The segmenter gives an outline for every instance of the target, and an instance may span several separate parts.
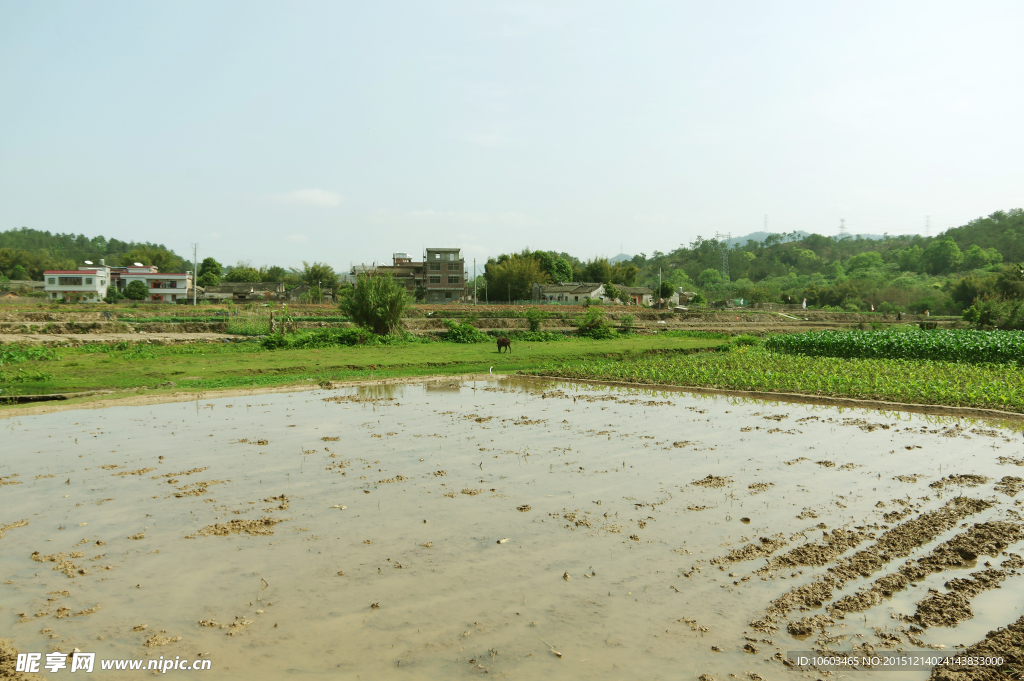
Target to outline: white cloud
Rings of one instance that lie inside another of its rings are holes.
[[[298,234],[293,234],[285,237],[286,241],[294,243],[308,243],[309,239],[306,235]]]
[[[283,203],[299,205],[307,205],[327,207],[335,207],[341,205],[345,200],[342,195],[331,191],[313,188],[307,188],[289,192],[271,195],[272,200]]]
[[[400,212],[385,210],[377,211],[373,216],[376,221],[390,224],[399,223],[408,223],[433,224],[449,226],[494,226],[521,227],[544,226],[553,226],[559,224],[558,220],[540,218],[516,212],[493,213],[470,211],[442,211],[431,209],[423,209]]]

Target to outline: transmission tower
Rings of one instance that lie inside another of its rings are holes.
[[[925,235],[926,238],[930,236],[930,215],[926,216]]]
[[[730,281],[728,252],[729,254],[729,240],[731,240],[731,233],[726,233],[716,232],[716,239],[718,240],[721,251],[721,271],[724,284]]]
[[[840,239],[846,238],[848,236],[848,232],[845,225],[845,218],[840,220],[839,235]]]

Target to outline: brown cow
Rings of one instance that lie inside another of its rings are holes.
[[[498,337],[497,340],[497,346],[499,354],[501,354],[502,348],[507,348],[510,354],[511,352],[511,340],[506,337]]]

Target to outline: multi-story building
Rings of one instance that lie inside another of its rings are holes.
[[[121,294],[131,281],[142,281],[147,289],[147,302],[172,303],[187,298],[192,281],[191,273],[159,273],[157,267],[137,265],[126,267],[108,267],[102,259],[99,266],[89,265],[76,270],[44,272],[45,290],[51,300],[94,302],[102,302],[110,286],[115,286]]]
[[[459,248],[427,248],[424,255],[425,272],[423,286],[426,293],[425,303],[444,303],[457,302],[468,298],[468,274],[465,270],[465,263]]]
[[[137,265],[121,268],[125,271],[119,273],[118,287],[123,291],[132,281],[141,281],[147,286],[149,302],[164,303],[174,303],[180,299],[186,299],[192,280],[191,273],[159,273],[157,266],[141,266]]]
[[[102,264],[98,267],[90,265],[76,270],[48,270],[44,272],[45,291],[50,299],[54,301],[83,302],[102,302],[106,296],[108,288],[111,284],[111,268]]]
[[[425,303],[447,303],[463,301],[470,298],[468,274],[465,270],[465,262],[459,248],[427,248],[423,255],[423,261],[415,262],[409,254],[403,252],[393,253],[393,265],[382,265],[372,268],[361,266],[353,267],[349,277],[353,279],[361,273],[384,272],[390,273],[395,279],[403,284],[411,296],[422,290]]]

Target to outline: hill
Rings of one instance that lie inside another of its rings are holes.
[[[61,234],[21,227],[16,229],[0,232],[0,275],[9,279],[30,279],[41,280],[43,271],[50,269],[76,269],[85,259],[98,263],[101,258],[109,265],[124,265],[137,261],[158,266],[162,272],[180,271],[188,266],[182,258],[163,245],[146,242],[124,241],[114,238],[108,239],[102,236],[90,237],[80,234]]]

